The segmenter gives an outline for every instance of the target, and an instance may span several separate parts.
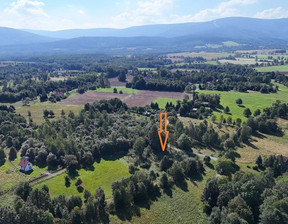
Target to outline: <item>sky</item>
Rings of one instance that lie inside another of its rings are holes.
[[[99,28],[122,28],[134,26],[153,24],[166,24],[192,22],[202,22],[227,17],[233,17],[237,16],[269,19],[284,18],[288,18],[288,0],[0,0],[0,26],[5,27],[24,29],[53,30],[74,29]]]

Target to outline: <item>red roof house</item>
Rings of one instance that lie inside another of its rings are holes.
[[[24,156],[21,161],[18,165],[20,166],[20,171],[27,172],[32,170],[33,168],[33,166],[31,162],[29,162],[29,158],[25,156]]]

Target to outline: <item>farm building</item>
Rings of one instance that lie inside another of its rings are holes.
[[[31,171],[32,169],[33,171],[33,166],[31,162],[29,162],[29,158],[25,156],[24,156],[19,164],[20,168],[20,171],[27,172]]]

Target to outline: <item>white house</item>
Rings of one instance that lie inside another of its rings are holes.
[[[19,164],[20,168],[20,171],[27,172],[31,171],[32,169],[33,171],[33,166],[31,162],[29,162],[29,158],[26,156],[24,156]]]

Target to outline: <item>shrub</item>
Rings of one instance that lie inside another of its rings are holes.
[[[81,178],[78,178],[75,183],[75,186],[79,186],[83,183],[82,182]]]

